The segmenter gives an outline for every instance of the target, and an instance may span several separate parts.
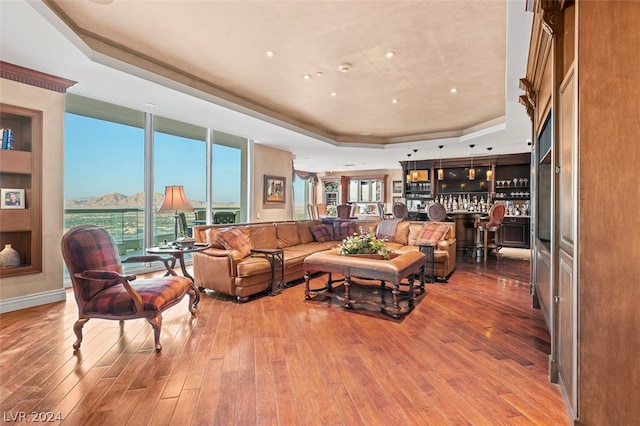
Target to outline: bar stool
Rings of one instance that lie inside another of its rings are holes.
[[[499,242],[499,234],[505,213],[505,205],[501,203],[499,204],[494,204],[489,211],[488,221],[484,222],[477,221],[476,226],[476,246],[477,250],[482,249],[485,263],[486,261],[488,252],[491,248],[495,249],[496,257],[499,261],[499,251],[500,247]],[[489,233],[493,232],[493,241],[489,242]]]

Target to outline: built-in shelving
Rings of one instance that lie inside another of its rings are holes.
[[[0,277],[37,273],[42,271],[42,215],[41,200],[42,170],[42,123],[43,115],[41,111],[0,103],[0,127],[13,130],[14,142],[12,150],[0,150],[0,188],[24,190],[23,208],[15,209],[0,208],[0,250],[8,243],[19,253],[21,262],[20,266],[0,268]]]

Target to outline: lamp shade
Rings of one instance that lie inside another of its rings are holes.
[[[193,211],[194,210],[193,206],[189,202],[185,194],[183,186],[165,186],[165,192],[164,199],[162,204],[158,211],[159,212]]]

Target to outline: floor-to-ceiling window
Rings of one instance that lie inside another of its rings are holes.
[[[64,169],[65,231],[75,226],[86,224],[94,224],[105,228],[114,237],[121,255],[129,251],[141,249],[141,243],[145,229],[143,213],[144,173],[144,113],[101,103],[102,113],[89,109],[85,109],[88,115],[74,113],[88,107],[79,99],[71,101],[65,117],[65,165]]]
[[[306,206],[309,202],[309,186],[310,184],[309,179],[304,179],[294,174],[293,184],[294,196],[294,219],[299,220],[303,220],[308,217]]]
[[[243,191],[242,151],[246,146],[246,139],[241,138],[219,132],[214,132],[213,137],[213,143],[212,206],[214,223],[222,221],[218,218],[223,218],[228,214],[232,213],[234,222],[242,222],[246,220],[241,203]]]
[[[207,200],[211,200],[213,214],[220,210],[233,212],[236,221],[245,219],[247,185],[246,173],[247,139],[209,130],[205,128],[157,116],[152,116],[153,129],[145,135],[145,113],[79,96],[68,94],[66,99],[64,188],[65,200],[65,229],[82,224],[96,224],[105,228],[113,235],[122,257],[143,254],[146,240],[155,243],[174,238],[174,212],[157,212],[162,203],[166,186],[181,185],[195,211],[185,211],[188,227],[193,227],[197,211],[206,211]],[[211,194],[207,194],[207,134],[212,134],[212,174]],[[149,206],[154,211],[145,228],[145,199],[149,193],[154,193]],[[145,140],[151,140],[154,155],[145,157]],[[140,267],[140,264],[124,264],[130,270]]]
[[[183,186],[184,192],[194,211],[178,211],[185,216],[187,227],[191,229],[196,219],[196,211],[205,211],[206,204],[206,128],[190,125],[161,117],[154,117],[154,156],[153,160],[154,204],[154,243],[159,243],[165,240],[172,241],[175,237],[175,221],[174,212],[157,212],[162,204],[166,186]]]

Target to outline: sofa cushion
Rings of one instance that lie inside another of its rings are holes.
[[[313,225],[309,229],[313,236],[316,242],[320,242],[321,243],[333,240],[333,236],[328,227],[324,225]]]
[[[385,220],[381,220],[378,225],[376,231],[376,238],[389,242],[395,242],[395,237],[397,226],[401,219],[387,219]]]
[[[440,241],[446,239],[449,232],[449,227],[445,225],[441,225],[437,223],[433,222],[427,222],[423,227],[417,238],[417,245],[423,244],[436,245]]]
[[[351,236],[356,233],[356,223],[351,221],[335,221],[333,224],[333,230],[334,234],[333,239],[339,241],[344,239],[349,236]]]
[[[408,245],[409,227],[412,222],[404,221],[400,221],[397,225],[394,240],[394,242],[404,245]]]
[[[314,222],[310,221],[302,222],[297,223],[298,232],[301,244],[311,243],[315,241],[313,236],[310,230],[310,226],[314,226]]]
[[[276,230],[276,226],[272,224],[262,224],[258,225],[251,225],[250,227],[249,240],[252,248],[261,249],[267,248],[272,249],[279,248]]]
[[[279,245],[279,248],[283,248],[298,245],[301,243],[296,223],[285,223],[283,224],[277,224],[275,227]]]
[[[222,249],[225,247],[221,244],[220,244],[216,238],[216,235],[219,230],[219,228],[207,228],[204,232],[205,236],[204,241],[208,244],[210,244],[212,248],[217,248]]]
[[[243,232],[237,228],[230,228],[232,229],[221,230],[216,233],[216,240],[228,250],[236,250],[243,258],[249,255],[251,252],[252,247],[249,241]]]
[[[417,240],[424,226],[424,223],[410,223],[409,225],[409,229],[407,245],[417,245]]]
[[[271,265],[267,259],[260,255],[255,256],[250,256],[243,259],[237,265],[237,277],[249,277],[261,274],[266,274],[271,272]]]

